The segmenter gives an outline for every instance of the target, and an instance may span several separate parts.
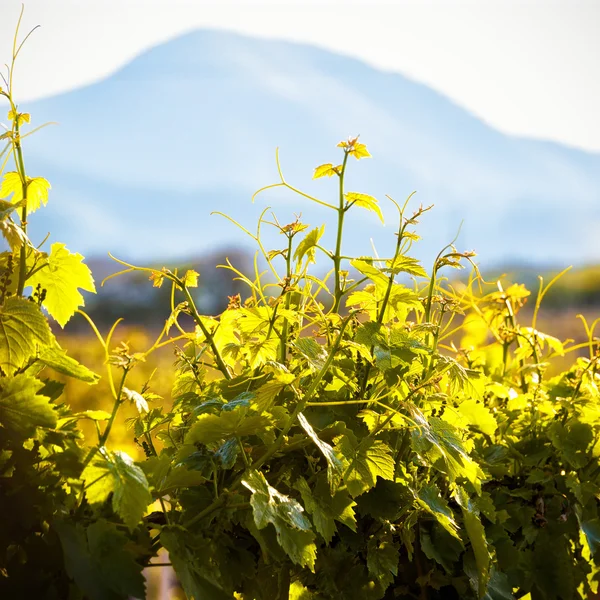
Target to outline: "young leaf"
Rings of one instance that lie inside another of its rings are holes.
[[[327,478],[329,483],[331,496],[334,494],[340,483],[343,471],[343,467],[342,463],[336,456],[331,446],[320,439],[304,415],[300,412],[298,415],[298,420],[305,431],[322,453],[326,460],[327,464]]]
[[[293,344],[307,359],[311,366],[318,370],[323,368],[328,358],[328,355],[326,349],[314,339],[309,337],[301,337]]]
[[[314,172],[313,179],[324,177],[330,177],[337,174],[338,176],[341,171],[341,165],[335,166],[331,163],[327,163],[317,167]]]
[[[453,514],[446,501],[441,496],[438,488],[433,482],[421,488],[418,493],[417,498],[417,504],[435,517],[439,524],[454,537],[459,540],[458,527]]]
[[[48,397],[36,393],[45,386],[42,382],[26,374],[19,374],[14,377],[0,377],[0,426],[25,437],[33,436],[37,427],[55,428],[57,423],[57,414]]]
[[[42,177],[32,178],[27,177],[27,207],[28,213],[32,213],[39,209],[42,204],[45,206],[48,200],[48,191],[51,187],[49,182]],[[23,199],[23,188],[20,175],[16,172],[7,172],[4,176],[0,189],[0,198],[6,198],[12,194],[11,203],[16,204],[20,203]]]
[[[428,275],[424,268],[420,265],[418,260],[404,255],[399,255],[393,260],[386,261],[386,267],[385,271],[395,275],[403,272],[416,277],[423,277],[427,279]]]
[[[370,153],[369,153],[365,144],[358,142],[358,136],[353,138],[351,137],[346,141],[341,141],[338,145],[338,147],[342,147],[348,154],[354,156],[358,161],[362,158],[371,157]]]
[[[36,352],[38,346],[50,345],[53,339],[51,332],[46,319],[36,304],[25,299],[17,297],[11,297],[6,300],[0,311],[0,366],[7,375],[11,375],[25,364]]]
[[[365,194],[353,192],[345,193],[345,196],[347,203],[362,207],[376,214],[382,223],[384,223],[383,216],[377,200],[372,196]]]
[[[219,415],[209,414],[201,414],[185,436],[185,444],[210,444],[233,437],[240,437],[259,434],[267,431],[271,425],[271,421],[266,415],[246,415],[246,409],[223,411]]]
[[[186,287],[197,287],[198,283],[199,273],[193,270],[187,270],[184,276],[183,282]],[[154,283],[156,286],[156,281]]]
[[[305,254],[308,258],[309,263],[314,263],[315,259],[316,247],[324,232],[325,227],[323,224],[322,226],[311,230],[298,245],[294,253],[294,260],[299,262],[304,258]]]
[[[38,271],[26,281],[34,288],[39,284],[47,292],[43,305],[63,328],[77,308],[84,305],[84,299],[78,290],[81,289],[95,293],[96,291],[93,278],[90,269],[82,262],[83,256],[77,253],[70,253],[63,243],[53,243],[48,261],[48,265]]]
[[[38,360],[42,363],[58,372],[90,384],[95,384],[99,381],[100,376],[90,370],[86,367],[82,365],[74,359],[66,355],[66,352],[58,346],[45,346],[39,355]]]
[[[353,508],[357,505],[346,492],[341,490],[332,495],[324,477],[319,476],[312,490],[304,478],[300,477],[295,481],[293,487],[301,493],[302,499],[307,512],[311,515],[316,530],[322,536],[326,543],[330,543],[337,529],[334,521],[338,521],[356,532],[356,519]]]
[[[109,452],[102,448],[92,461],[83,471],[82,478],[85,483],[86,495],[90,504],[103,504],[112,493],[112,508],[121,518],[131,531],[137,526],[152,499],[145,474],[140,467],[136,466],[131,458],[123,452]]]
[[[314,595],[305,587],[304,587],[300,581],[295,581],[290,584],[289,593],[289,600],[314,600]]]
[[[311,529],[311,524],[304,514],[304,510],[300,504],[293,499],[280,493],[274,488],[269,485],[263,474],[259,471],[250,471],[242,482],[252,495],[250,502],[253,510],[254,520],[257,529],[264,529],[270,523],[275,527],[278,542],[294,563],[314,571],[314,565],[316,557],[316,546],[314,542],[315,536]]]
[[[344,471],[343,478],[351,496],[356,497],[374,487],[378,476],[384,479],[394,480],[394,461],[390,449],[384,442],[370,438],[365,438],[359,443],[352,434],[335,437],[335,450],[343,465]]]

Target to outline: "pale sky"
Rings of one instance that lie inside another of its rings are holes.
[[[361,59],[381,69],[398,72],[434,88],[503,132],[558,141],[586,149],[600,151],[600,0],[317,0],[260,2],[246,0],[26,0],[22,32],[41,24],[22,52],[15,79],[15,92],[25,110],[25,101],[59,93],[106,77],[145,49],[198,27],[226,29],[258,36],[306,42]],[[12,37],[22,0],[0,0],[0,64],[9,61]]]

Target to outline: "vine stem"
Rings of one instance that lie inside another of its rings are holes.
[[[122,403],[121,397],[126,378],[130,369],[124,368],[122,377],[117,391],[113,408],[110,418],[104,431],[99,441],[99,446],[101,447],[105,445],[108,438],[116,417],[119,408]]]
[[[232,376],[219,351],[215,343],[214,338],[203,322],[198,312],[192,297],[187,287],[181,282],[178,283],[185,296],[191,311],[191,316],[200,328],[211,348],[218,368],[227,380],[231,380]]]
[[[28,216],[27,203],[27,194],[28,188],[20,139],[20,135],[19,118],[11,98],[11,103],[14,116],[14,126],[15,134],[14,149],[17,166],[21,180],[22,187],[23,205],[21,211],[21,221],[20,226],[25,236],[27,232],[27,220]],[[18,282],[17,295],[22,296],[24,291],[27,273],[27,245],[23,241],[20,251],[19,277]]]
[[[282,329],[280,349],[280,363],[285,364],[287,356],[287,341],[289,329],[287,318],[284,318]],[[292,256],[292,245],[293,235],[290,235],[288,241],[288,249],[286,259],[286,278],[285,285],[289,288],[291,282],[292,270],[291,266]],[[291,303],[291,293],[289,289],[284,290],[285,295],[286,293],[285,309],[289,310]]]
[[[343,293],[341,287],[341,276],[340,272],[341,260],[341,253],[343,229],[344,218],[346,210],[344,204],[345,200],[344,195],[344,176],[349,154],[346,150],[339,177],[339,196],[338,219],[336,245],[335,253],[333,257],[335,276],[334,303],[332,310],[333,313],[338,313]]]

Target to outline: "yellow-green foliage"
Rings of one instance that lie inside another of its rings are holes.
[[[1,93],[12,105],[4,155],[15,164],[3,188],[13,193],[0,204],[0,222],[10,248],[0,255],[0,554],[0,598],[120,600],[146,597],[143,570],[166,552],[189,600],[375,600],[395,598],[572,600],[597,592],[600,569],[600,351],[593,324],[584,323],[588,338],[583,346],[566,343],[539,330],[539,308],[554,280],[540,286],[527,322],[520,311],[530,292],[522,285],[484,285],[475,269],[467,284],[450,286],[444,276],[447,270],[473,265],[474,254],[445,245],[429,270],[412,257],[419,217],[430,208],[398,205],[395,252],[389,257],[346,257],[343,252],[344,219],[349,210],[368,210],[381,217],[378,200],[361,192],[346,192],[344,181],[350,158],[369,158],[366,145],[354,137],[339,143],[341,162],[318,166],[314,176],[336,184],[326,200],[302,193],[283,179],[265,188],[287,187],[330,210],[337,220],[334,249],[322,246],[323,229],[299,222],[269,224],[281,233],[282,248],[265,248],[261,235],[248,232],[276,283],[268,283],[256,260],[252,275],[228,267],[248,286],[246,295],[233,297],[221,316],[200,315],[193,298],[198,272],[140,267],[120,261],[123,273],[142,272],[150,285],[171,288],[170,315],[155,339],[130,330],[120,341],[119,323],[102,333],[82,309],[81,289],[94,289],[93,280],[81,257],[54,243],[49,255],[27,239],[29,210],[46,203],[38,179],[26,175],[20,132],[32,119],[13,104],[11,76],[19,46],[15,43],[9,81]],[[52,333],[43,309],[61,326],[75,313],[87,320],[98,346],[75,343],[67,355]],[[574,357],[566,371],[551,375],[548,366],[561,355]],[[323,279],[316,276],[322,261],[331,269]],[[174,368],[159,353],[175,353]],[[63,387],[64,376],[82,383]]]

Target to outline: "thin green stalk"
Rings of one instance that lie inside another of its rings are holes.
[[[284,365],[287,357],[287,341],[289,329],[289,324],[287,318],[284,318],[282,330],[280,349],[280,362]],[[290,234],[288,244],[288,250],[286,258],[286,288],[290,285],[292,273],[292,242],[293,236]],[[289,310],[291,303],[291,295],[289,291],[284,289],[284,293],[286,294],[285,310]]]
[[[343,292],[341,288],[341,253],[342,241],[344,218],[346,210],[345,206],[344,189],[344,179],[346,166],[349,154],[345,152],[344,158],[339,176],[339,195],[338,220],[336,246],[335,253],[333,257],[335,277],[334,302],[332,312],[337,313],[339,309]]]
[[[378,327],[382,325],[393,287],[394,281],[394,273],[391,272],[381,306],[380,306],[376,323]],[[397,242],[394,256],[392,260],[392,265],[394,265],[400,253],[403,237],[405,227],[402,222],[403,218],[403,212],[400,210],[400,226],[397,237]],[[371,368],[371,363],[368,363],[365,368],[365,371],[361,385],[361,394],[364,395],[366,389]],[[370,354],[373,355],[374,346],[372,346],[370,350]]]
[[[117,391],[113,408],[110,418],[104,431],[100,439],[99,444],[100,447],[104,446],[106,443],[113,425],[119,408],[122,403],[121,397],[123,389],[129,370],[126,368],[124,368],[122,377]]]
[[[185,294],[191,313],[191,315],[201,330],[209,344],[213,353],[218,368],[227,380],[233,379],[230,373],[228,368],[224,362],[216,345],[213,336],[204,324],[198,312],[192,297],[187,287],[180,281],[179,286]]]
[[[27,193],[28,189],[23,157],[22,149],[19,137],[19,121],[16,109],[11,99],[12,108],[15,113],[14,127],[15,131],[14,142],[14,148],[17,166],[21,180],[22,185],[23,205],[21,211],[21,221],[20,226],[25,236],[27,232],[27,220],[28,216],[27,203]],[[27,271],[27,245],[23,243],[20,250],[19,276],[18,280],[17,295],[22,296],[25,286]]]

